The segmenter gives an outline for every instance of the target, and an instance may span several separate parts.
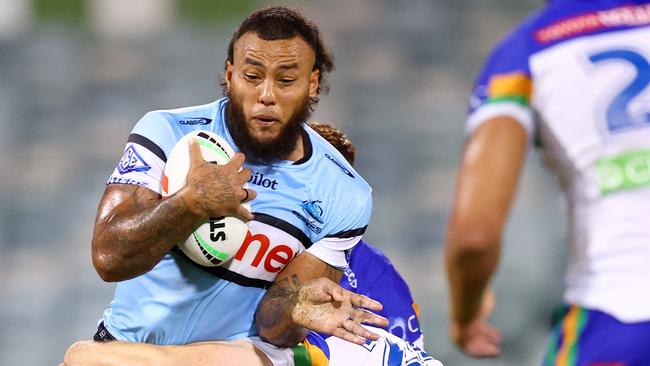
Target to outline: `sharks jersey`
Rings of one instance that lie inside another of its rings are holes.
[[[650,68],[650,1],[626,0],[555,0],[531,16],[496,46],[485,65],[474,89],[467,126],[468,134],[494,116],[510,116],[520,122],[539,147],[548,167],[558,178],[567,198],[569,208],[570,254],[566,279],[565,302],[607,312],[624,321],[650,320],[650,224]]]
[[[371,210],[371,188],[334,148],[306,125],[302,131],[306,157],[298,161],[281,161],[268,165],[245,164],[253,173],[248,185],[257,192],[257,198],[251,202],[255,218],[250,222],[246,240],[231,261],[220,267],[203,268],[174,251],[168,254],[149,272],[136,278],[118,283],[113,301],[102,317],[105,326],[114,337],[121,340],[162,344],[180,344],[208,340],[228,340],[255,335],[254,312],[265,291],[283,268],[297,255],[304,251],[309,252],[330,265],[343,270],[348,266],[346,254],[360,239],[369,221]],[[228,99],[224,98],[210,104],[173,110],[149,112],[137,123],[128,140],[123,156],[107,183],[140,185],[160,194],[162,174],[166,158],[178,140],[192,130],[209,130],[221,136],[238,150],[227,128],[225,108]]]

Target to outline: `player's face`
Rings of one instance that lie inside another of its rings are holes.
[[[254,33],[250,32],[243,35],[234,45],[233,64],[227,63],[225,78],[231,102],[230,115],[240,120],[231,122],[237,124],[240,128],[245,126],[245,138],[252,139],[256,145],[276,145],[280,142],[289,143],[290,152],[295,148],[299,133],[299,125],[309,114],[309,97],[316,97],[318,85],[318,71],[312,70],[315,60],[314,50],[300,37],[282,40],[264,41]]]

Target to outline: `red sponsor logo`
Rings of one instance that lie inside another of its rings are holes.
[[[590,13],[562,20],[544,28],[536,32],[535,35],[536,40],[543,43],[550,42],[589,32],[594,31],[604,28],[603,24],[601,23],[597,13]]]
[[[638,26],[650,24],[650,5],[641,5],[637,6],[626,6],[600,11],[582,14],[577,16],[566,18],[558,21],[535,32],[534,36],[537,41],[543,43],[551,42],[560,40],[575,36],[597,31],[604,28],[626,26]]]
[[[289,263],[296,255],[295,251],[287,244],[272,244],[268,236],[260,233],[254,234],[248,231],[244,242],[236,254],[233,260],[241,261],[247,253],[253,251],[254,257],[250,265],[258,269],[261,263],[265,270],[271,273],[277,273]]]

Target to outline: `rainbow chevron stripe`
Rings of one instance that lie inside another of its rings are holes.
[[[319,337],[312,337],[311,333],[310,336],[301,343],[291,348],[294,355],[294,362],[295,366],[329,366],[329,348],[323,339]],[[310,343],[310,338],[313,343]]]
[[[588,311],[577,306],[570,306],[568,309],[560,326],[557,326],[554,331],[544,364],[546,366],[573,366],[577,364],[578,355],[580,350],[579,345],[580,336],[588,321]]]

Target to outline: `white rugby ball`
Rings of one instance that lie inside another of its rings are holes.
[[[183,243],[177,244],[183,253],[195,262],[203,266],[218,266],[226,263],[235,255],[245,240],[248,230],[246,223],[236,217],[226,216],[227,217],[211,218],[194,231]],[[186,185],[186,178],[190,167],[189,140],[194,138],[199,144],[203,159],[211,163],[222,164],[228,163],[235,153],[231,146],[221,137],[210,131],[197,130],[189,133],[180,139],[173,148],[165,164],[162,188],[164,198],[170,196]],[[245,202],[244,207],[250,210],[250,204]]]

